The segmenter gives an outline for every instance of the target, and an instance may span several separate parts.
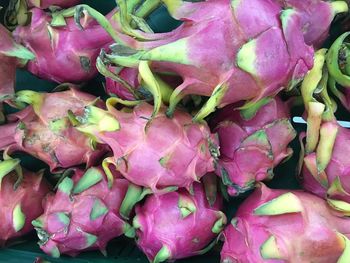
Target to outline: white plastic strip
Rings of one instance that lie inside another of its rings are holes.
[[[293,117],[293,122],[295,123],[302,124],[306,124],[306,121],[301,117]],[[350,128],[350,122],[346,121],[338,121],[339,125],[346,128]]]

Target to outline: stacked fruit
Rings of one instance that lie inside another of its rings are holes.
[[[106,255],[109,241],[122,235],[132,238],[151,262],[159,263],[203,254],[224,241],[221,256],[222,263],[250,262],[350,262],[350,181],[347,154],[350,132],[336,121],[337,100],[349,110],[350,64],[349,33],[343,33],[329,49],[322,48],[329,34],[332,22],[336,16],[341,28],[346,28],[348,9],[346,1],[300,0],[212,0],[202,1],[162,0],[116,0],[117,6],[105,16],[79,1],[10,0],[5,16],[5,24],[12,32],[0,25],[0,101],[4,106],[0,129],[0,149],[4,155],[0,165],[0,245],[6,245],[35,229],[38,235],[40,248],[54,258],[64,254],[75,256],[86,250],[99,250]],[[301,146],[299,163],[294,166],[304,190],[271,190],[263,182],[273,180],[275,167],[294,155],[290,144],[297,135],[290,120],[291,112],[303,105],[307,129],[299,135]],[[34,87],[15,85],[16,68],[24,68],[39,78],[59,83],[53,92],[40,92]],[[171,32],[154,33],[147,19],[163,5],[172,17],[182,23]],[[44,177],[44,171],[32,172],[36,167],[22,168],[18,155],[19,151],[47,163],[49,171]],[[226,211],[230,210],[230,200],[247,195],[255,190],[242,204],[229,225]],[[105,90],[83,91],[87,83],[99,73],[105,77]]]

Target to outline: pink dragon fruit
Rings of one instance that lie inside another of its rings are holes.
[[[332,92],[340,101],[346,109],[350,111],[350,69],[349,56],[350,50],[348,46],[349,44],[348,38],[350,34],[350,32],[346,32],[339,37],[332,45],[329,50],[327,56],[327,65],[329,73],[329,87]],[[343,92],[340,91],[336,83],[339,83],[343,88]]]
[[[0,247],[4,245],[7,241],[17,237],[19,237],[30,232],[33,228],[31,224],[31,221],[40,215],[43,211],[42,203],[45,196],[50,190],[50,188],[43,178],[43,171],[36,173],[30,172],[20,168],[18,159],[8,159],[0,162],[0,205],[1,209],[0,218],[1,222],[0,231]]]
[[[9,0],[9,3],[5,13],[4,20],[5,26],[11,30],[11,31],[15,29],[18,25],[22,26],[26,25],[30,22],[31,18],[30,11],[31,8],[48,9],[55,11],[59,10],[62,8],[66,8],[71,7],[78,4],[81,0]]]
[[[293,262],[304,263],[308,262],[329,263],[342,263],[349,262],[350,234],[350,219],[337,214],[330,209],[325,201],[318,197],[302,191],[272,190],[262,184],[255,191],[240,207],[235,217],[223,233],[225,241],[221,254],[221,263],[246,262]]]
[[[173,18],[184,21],[182,25],[170,33],[154,34],[132,30],[128,30],[129,39],[122,38],[120,32],[113,31],[106,20],[98,16],[88,6],[77,6],[77,15],[85,10],[95,17],[113,37],[119,45],[111,54],[103,56],[103,60],[119,66],[137,66],[142,61],[150,61],[154,72],[169,72],[182,76],[183,82],[171,93],[169,113],[171,115],[179,101],[187,95],[193,94],[212,97],[194,119],[200,120],[219,107],[234,103],[242,100],[251,102],[244,106],[248,107],[263,98],[277,94],[281,89],[295,86],[313,65],[313,49],[310,45],[321,41],[328,29],[331,21],[337,13],[348,11],[348,6],[344,1],[326,2],[319,0],[298,1],[262,0],[212,0],[193,3],[180,0],[163,0]],[[123,17],[127,20],[130,15],[126,13]],[[310,24],[317,21],[323,21],[316,25]],[[115,20],[120,18],[116,15]]]
[[[153,106],[144,102],[131,102],[137,106],[131,109],[118,110],[113,106],[122,100],[110,97],[107,101],[107,112],[94,106],[87,107],[84,116],[78,117],[81,122],[77,129],[88,134],[100,143],[109,145],[113,152],[114,156],[104,160],[104,166],[108,173],[108,164],[113,164],[122,175],[136,185],[143,186],[157,192],[169,187],[185,187],[190,188],[194,181],[198,181],[208,172],[214,171],[214,163],[218,155],[218,149],[216,137],[212,135],[206,123],[200,124],[193,123],[190,114],[180,111],[176,111],[172,120],[166,116],[164,107],[157,113],[152,114]]]
[[[327,71],[324,70],[327,50],[324,49],[317,52],[315,58],[315,66],[307,75],[302,84],[301,89],[307,114],[307,129],[305,146],[302,145],[300,164],[301,179],[303,188],[323,198],[327,199],[328,203],[334,208],[345,214],[350,215],[350,182],[348,179],[349,169],[348,167],[347,152],[349,148],[347,143],[350,139],[350,130],[342,127],[338,124],[333,113],[335,107],[334,103],[330,98],[327,91],[328,76]],[[315,93],[317,93],[317,99],[322,99],[323,103],[315,99]],[[301,140],[306,135],[301,134]]]
[[[215,238],[223,229],[226,223],[226,216],[220,211],[223,207],[220,195],[211,207],[206,199],[204,190],[201,184],[196,183],[194,186],[194,192],[192,195],[184,189],[162,195],[153,195],[147,198],[145,203],[136,207],[136,215],[133,221],[133,225],[136,229],[137,245],[147,256],[150,261],[158,263],[169,260],[174,260],[202,254],[206,252],[216,243]]]
[[[278,0],[284,8],[295,8],[299,14],[301,19],[302,28],[306,44],[314,46],[318,48],[321,46],[328,36],[330,26],[336,14],[339,13],[346,12],[346,4],[349,4],[348,0],[340,1],[322,1],[306,0],[308,1],[290,0],[285,1],[283,0]],[[320,15],[315,15],[318,13]],[[332,6],[330,9],[330,5]]]
[[[76,5],[81,1],[79,0],[27,0],[29,7],[35,7],[43,9],[49,8],[51,6],[57,6],[63,8],[71,7],[72,6]]]
[[[12,38],[11,34],[5,27],[0,24],[0,34],[1,38],[0,47],[0,100],[2,101],[14,93],[15,79],[16,67],[20,66],[26,62],[24,61],[30,60],[35,58],[34,54],[22,46],[15,43]]]
[[[101,48],[106,48],[112,43],[112,39],[96,22],[91,19],[84,20],[85,31],[82,31],[75,26],[74,19],[69,16],[69,9],[50,14],[38,8],[34,8],[30,10],[31,16],[31,21],[29,25],[17,27],[13,34],[17,42],[24,45],[36,55],[36,59],[27,63],[27,69],[35,75],[41,78],[54,81],[60,83],[66,82],[75,83],[80,83],[88,80],[94,77],[97,73],[95,62]]]
[[[75,83],[85,82],[97,75],[96,60],[102,48],[108,48],[113,42],[112,37],[93,19],[87,16],[79,20],[82,27],[84,27],[84,31],[77,27],[73,17],[74,9],[59,10],[51,13],[47,13],[39,8],[30,9],[31,17],[29,25],[18,26],[14,32],[14,36],[17,42],[21,43],[29,49],[35,54],[37,59],[27,64],[28,71],[41,78],[51,80],[60,83],[66,82]],[[103,19],[111,19],[114,15],[119,17],[119,13],[115,8]],[[111,23],[114,30],[121,31],[120,26],[120,22],[112,20]],[[146,16],[148,16],[147,12],[142,14]],[[143,19],[141,14],[139,20]]]
[[[317,148],[311,152],[307,152],[303,159],[302,180],[302,184],[303,188],[323,198],[327,198],[327,200],[331,206],[345,214],[350,215],[350,188],[349,171],[350,163],[347,157],[347,152],[350,148],[348,144],[350,140],[350,130],[342,127],[334,121],[335,122],[329,121],[321,124],[319,131],[319,139]]]
[[[106,147],[101,146],[95,147],[92,145],[90,139],[75,129],[67,117],[68,110],[75,114],[84,113],[84,107],[88,105],[96,102],[97,98],[72,88],[66,91],[53,93],[39,93],[32,91],[19,91],[16,95],[16,103],[23,102],[32,104],[21,111],[7,116],[10,123],[0,126],[0,137],[2,138],[0,144],[0,149],[5,150],[10,154],[16,151],[23,151],[45,162],[49,165],[52,172],[57,172],[62,168],[67,168],[85,163],[89,166],[93,165],[107,151]],[[102,103],[99,100],[97,104]]]
[[[127,200],[126,196],[128,192],[129,182],[124,179],[115,179],[115,183],[112,188],[108,188],[108,180],[101,167],[92,167],[85,171],[81,170],[75,170],[72,179],[66,177],[58,186],[57,193],[48,196],[44,210],[44,214],[32,222],[40,239],[39,244],[42,250],[53,257],[58,257],[62,254],[67,254],[71,256],[75,256],[83,251],[100,249],[104,254],[107,243],[112,239],[123,234],[128,234],[133,232],[131,226],[120,217],[120,209]],[[118,176],[117,172],[114,176]]]
[[[292,155],[293,150],[287,146],[295,137],[296,133],[289,121],[289,113],[287,108],[284,103],[278,97],[265,101],[266,104],[261,107],[252,118],[242,116],[242,112],[234,109],[238,107],[237,105],[230,105],[221,110],[213,118],[214,130],[219,136],[220,148],[220,157],[217,167],[217,174],[221,176],[224,184],[228,186],[228,190],[229,194],[234,196],[251,189],[255,186],[255,182],[273,178],[273,168],[279,164],[284,159]],[[251,160],[254,160],[253,164]]]
[[[106,83],[105,87],[106,93],[112,96],[116,96],[124,100],[137,100],[144,99],[148,100],[152,99],[152,95],[147,87],[146,88],[147,84],[143,79],[138,69],[136,68],[119,68],[110,66],[108,69],[109,72],[104,71],[103,73],[106,77]],[[178,86],[182,81],[178,76],[160,75],[162,76],[154,75],[153,76],[164,92],[162,93],[165,95],[165,93],[171,93],[174,87]],[[168,101],[169,97],[163,96],[163,100]],[[99,68],[100,72],[102,70]]]
[[[106,77],[106,84],[105,89],[107,94],[111,96],[117,96],[122,99],[125,100],[134,100],[136,96],[135,93],[140,87],[139,75],[138,70],[137,68],[122,68],[110,67],[110,69],[109,70],[120,77],[122,81],[126,81],[125,82],[124,86],[122,83],[116,81],[111,78]],[[125,87],[126,86],[131,87],[128,89]]]

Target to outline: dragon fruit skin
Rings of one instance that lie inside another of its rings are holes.
[[[348,177],[350,164],[346,154],[350,149],[349,143],[350,139],[350,130],[342,127],[335,122],[325,122],[321,125],[320,132],[324,134],[324,139],[334,143],[331,149],[321,147],[305,155],[304,159],[304,163],[302,171],[302,184],[303,188],[323,198],[327,198],[328,202],[337,209],[347,214],[350,214],[349,203],[350,205],[350,181]],[[319,172],[318,171],[320,164],[320,153],[325,151],[328,157],[329,155],[329,160],[325,168]]]
[[[164,107],[153,117],[153,106],[144,102],[139,104],[131,111],[119,111],[112,106],[119,100],[111,97],[107,102],[108,111],[104,111],[94,107],[87,108],[85,116],[81,117],[82,123],[77,129],[92,136],[100,143],[108,145],[113,152],[113,157],[106,159],[104,163],[113,164],[120,173],[128,180],[137,185],[149,188],[154,192],[158,192],[168,187],[183,187],[190,188],[194,181],[199,181],[206,173],[214,171],[214,163],[218,154],[217,138],[211,133],[206,123],[193,123],[190,114],[178,110],[171,119],[166,116]]]
[[[311,42],[328,29],[329,23],[322,28],[308,27],[307,22],[317,19],[306,15],[317,14],[317,17],[327,16],[322,21],[329,21],[330,14],[334,15],[338,12],[347,11],[348,7],[345,2],[328,3],[323,1],[307,1],[309,5],[304,5],[302,11],[298,10],[293,0],[289,6],[283,1],[267,1],[253,0],[239,1],[218,0],[193,3],[183,1],[164,1],[173,17],[184,22],[180,27],[167,34],[156,35],[145,34],[143,41],[127,43],[139,53],[131,54],[131,60],[148,61],[152,62],[152,69],[157,72],[172,72],[182,77],[183,83],[177,87],[171,96],[169,114],[173,112],[177,103],[187,95],[193,94],[212,97],[196,117],[201,120],[217,107],[222,107],[242,100],[255,102],[267,96],[274,96],[282,89],[295,86],[313,65],[313,48],[305,43],[305,37]],[[110,61],[126,67],[125,58],[120,59],[120,54],[108,56]],[[328,12],[320,14],[316,12],[310,13],[322,2],[322,10],[328,7]]]
[[[235,217],[223,233],[225,241],[221,254],[221,262],[225,263],[242,262],[317,262],[321,263],[340,262],[349,262],[349,256],[347,252],[349,248],[350,226],[350,220],[335,213],[330,209],[325,201],[318,197],[302,191],[272,190],[262,184],[255,191],[240,207]]]
[[[218,196],[216,201],[211,207],[206,198],[202,184],[195,183],[194,186],[194,194],[192,195],[184,189],[174,192],[168,193],[161,195],[153,195],[147,198],[145,203],[136,207],[136,215],[133,221],[134,227],[136,228],[137,244],[140,249],[145,253],[151,262],[160,262],[168,260],[175,260],[205,253],[207,246],[211,247],[210,244],[223,229],[226,223],[226,216],[220,211],[223,207],[222,197]]]
[[[4,26],[0,24],[0,34],[1,38],[0,47],[0,96],[1,100],[2,100],[9,95],[11,95],[14,93],[15,79],[16,67],[21,67],[25,60],[35,59],[34,54],[33,54],[28,50],[21,46],[15,43],[15,42],[12,38],[11,34]]]
[[[58,6],[62,8],[66,8],[79,4],[80,0],[27,0],[29,7],[36,7],[42,9],[46,9],[50,7],[51,6]]]
[[[34,225],[40,239],[39,244],[42,250],[46,253],[54,257],[58,257],[62,254],[66,254],[71,256],[75,256],[83,251],[92,250],[99,250],[104,251],[108,242],[112,239],[123,234],[130,229],[130,225],[123,220],[119,214],[119,211],[128,189],[129,184],[127,180],[123,179],[115,179],[115,183],[110,189],[108,186],[108,180],[101,167],[93,167],[85,171],[76,169],[72,178],[66,177],[58,186],[57,193],[49,195],[47,199],[43,214],[31,223]]]
[[[110,66],[108,70],[119,77],[123,82],[117,81],[110,77],[106,77],[105,92],[111,96],[116,96],[124,100],[128,100],[130,101],[140,99],[150,99],[152,94],[146,89],[145,90],[144,84],[140,75],[138,68],[129,68],[127,67],[123,68],[119,68]],[[163,88],[166,88],[167,91],[172,92],[173,88],[177,86],[182,83],[182,79],[178,76],[168,75],[154,75],[158,83],[162,85]],[[163,97],[164,101],[166,99]],[[128,85],[128,87],[125,86]]]
[[[296,9],[300,15],[303,27],[303,33],[306,45],[311,45],[319,49],[328,36],[330,26],[335,16],[339,12],[343,12],[344,4],[349,3],[346,1],[333,1],[336,3],[331,3],[327,1],[315,1],[311,0],[305,1],[292,0],[282,1],[279,0],[285,8],[291,7]],[[311,14],[315,14],[318,13],[321,15],[309,15]],[[329,5],[333,5],[332,7]]]
[[[300,134],[301,152],[299,167],[299,172],[301,183],[303,188],[325,199],[333,208],[346,215],[350,215],[350,186],[350,182],[347,178],[349,173],[347,153],[350,149],[347,144],[350,139],[350,130],[342,127],[338,123],[334,114],[335,110],[335,102],[331,100],[328,94],[328,88],[332,89],[334,79],[332,74],[334,69],[331,68],[328,59],[333,56],[334,43],[330,50],[322,49],[316,52],[315,59],[315,66],[306,76],[301,86],[301,91],[303,98],[306,111],[307,129],[306,133]],[[314,95],[320,87],[321,90],[319,98]],[[325,71],[326,61],[329,71]],[[340,39],[345,36],[342,35],[336,42]]]
[[[271,179],[273,175],[273,168],[279,164],[284,159],[291,155],[294,151],[287,145],[295,138],[296,133],[289,121],[289,112],[283,101],[280,98],[276,97],[261,107],[252,118],[246,119],[242,116],[240,111],[236,109],[238,105],[231,105],[227,106],[221,110],[213,117],[212,126],[218,135],[220,144],[220,157],[217,167],[217,173],[228,187],[229,194],[233,196],[238,195],[254,187],[255,182],[264,180]],[[250,160],[255,160],[253,165]]]
[[[107,94],[111,96],[117,96],[122,99],[127,100],[133,100],[135,99],[132,93],[129,92],[122,84],[117,82],[110,78],[106,78],[106,84],[105,89]],[[120,70],[118,75],[132,87],[136,89],[140,87],[138,68],[124,68]],[[116,67],[110,67],[111,71],[116,73],[117,69]]]
[[[73,89],[67,91],[52,93],[38,93],[31,91],[21,91],[16,94],[18,100],[32,104],[21,111],[7,116],[10,123],[0,126],[1,138],[0,148],[7,151],[10,154],[17,151],[25,152],[43,161],[49,165],[52,172],[58,172],[63,168],[67,168],[85,163],[89,167],[98,161],[107,151],[106,147],[100,146],[94,149],[90,143],[90,139],[75,129],[68,118],[66,117],[69,110],[76,114],[84,112],[84,107],[95,102],[97,98],[89,94]]]
[[[94,21],[87,19],[84,31],[80,30],[75,24],[73,17],[65,18],[66,25],[60,26],[55,26],[51,25],[52,20],[51,15],[40,9],[34,8],[30,10],[32,15],[30,24],[26,26],[18,26],[13,34],[17,42],[22,44],[30,50],[36,55],[36,59],[27,63],[27,69],[35,75],[41,78],[61,83],[67,82],[74,83],[79,83],[87,81],[97,75],[96,60],[101,48],[107,48],[112,42],[112,38]]]
[[[16,159],[10,159],[1,162],[0,165],[1,169],[0,184],[0,205],[1,209],[0,218],[1,222],[0,233],[0,247],[6,244],[8,240],[25,235],[34,229],[30,222],[40,215],[43,211],[42,203],[46,194],[50,191],[50,187],[43,178],[43,172],[35,173],[23,169],[23,178],[15,189],[16,182],[18,178],[16,172],[13,171],[20,161]]]

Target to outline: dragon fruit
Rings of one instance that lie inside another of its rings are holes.
[[[48,13],[38,8],[32,8],[29,25],[18,26],[13,34],[17,42],[21,43],[34,53],[37,59],[28,63],[27,67],[30,72],[41,78],[54,81],[60,83],[66,82],[75,83],[81,83],[89,80],[97,75],[96,60],[102,48],[107,49],[113,42],[112,38],[93,18],[86,16],[80,20],[81,26],[85,28],[83,31],[76,26],[73,16],[74,12],[74,8],[64,10],[60,10]],[[119,16],[118,10],[114,9],[107,15],[105,19],[111,19],[114,15]],[[115,30],[120,31],[120,21],[111,21],[112,26]],[[143,19],[141,14],[139,20]],[[142,15],[147,16],[148,12]]]
[[[27,25],[31,21],[30,8],[49,9],[55,11],[59,10],[62,8],[66,8],[71,7],[78,4],[81,0],[9,0],[9,3],[5,13],[4,20],[5,26],[11,30],[11,31],[15,29],[18,25],[23,26]]]
[[[243,100],[249,102],[244,106],[248,108],[265,97],[275,95],[282,89],[287,87],[292,88],[299,82],[313,65],[313,49],[310,45],[317,44],[323,39],[327,32],[333,17],[338,13],[347,11],[348,7],[345,1],[328,2],[317,0],[300,1],[258,0],[212,0],[193,3],[181,0],[171,1],[165,0],[157,2],[163,2],[173,17],[184,22],[180,27],[169,33],[155,34],[133,30],[128,30],[129,39],[112,29],[107,20],[103,19],[88,7],[83,5],[77,6],[77,17],[85,10],[97,19],[111,35],[118,44],[112,53],[103,56],[104,61],[118,66],[135,67],[142,61],[151,62],[152,70],[156,72],[169,72],[182,76],[183,82],[171,94],[168,114],[171,115],[179,101],[187,95],[192,94],[211,97],[194,119],[201,120],[217,108]],[[121,8],[121,12],[126,24],[130,16],[127,12],[127,8]],[[116,16],[113,20],[118,20],[120,16]],[[158,96],[155,100],[162,97]]]
[[[349,46],[348,48],[349,43],[348,39],[350,32],[346,32],[339,37],[332,45],[328,51],[326,60],[329,73],[329,88],[332,92],[340,101],[346,109],[350,111],[350,70],[349,55],[350,51]],[[341,88],[335,84],[339,83],[343,88],[343,92],[339,90]]]
[[[40,215],[43,211],[42,203],[45,196],[50,190],[50,188],[43,178],[43,171],[36,173],[30,172],[19,167],[20,160],[16,159],[8,159],[0,162],[0,204],[1,210],[0,217],[1,221],[0,232],[0,247],[6,244],[6,242],[14,238],[22,236],[30,232],[33,228],[31,224],[31,221]]]
[[[25,63],[25,61],[34,59],[36,57],[31,52],[22,46],[15,43],[12,38],[11,34],[5,27],[0,24],[0,34],[1,38],[0,47],[0,100],[2,101],[14,93],[15,79],[16,67],[18,67]]]
[[[27,63],[27,69],[35,75],[41,78],[54,81],[60,83],[66,82],[75,83],[80,83],[88,80],[96,76],[97,70],[95,66],[95,62],[101,48],[106,48],[112,43],[112,39],[96,22],[91,19],[84,19],[85,31],[82,31],[75,26],[74,19],[68,15],[71,9],[69,9],[50,14],[38,8],[34,8],[30,10],[31,16],[31,21],[29,25],[17,27],[13,34],[17,42],[24,45],[36,55],[36,59]]]
[[[350,261],[349,254],[350,220],[336,213],[328,207],[327,202],[318,197],[303,191],[277,190],[272,190],[261,184],[255,191],[239,208],[236,216],[225,230],[223,234],[225,241],[221,254],[221,263],[246,262],[321,262],[328,263],[333,262],[344,263]]]
[[[106,77],[106,84],[105,89],[107,94],[111,96],[117,96],[122,99],[125,100],[134,100],[136,96],[135,92],[140,88],[139,74],[137,68],[122,68],[110,67],[110,69],[109,70],[115,74],[120,77],[121,81],[117,81],[111,78]],[[124,81],[124,85],[119,82]],[[128,88],[124,87],[126,86],[130,88]]]
[[[16,151],[20,151],[25,152],[45,162],[49,165],[52,172],[59,172],[61,168],[67,168],[85,163],[89,166],[93,165],[99,158],[103,156],[107,151],[106,147],[100,146],[95,147],[91,143],[90,139],[75,129],[67,116],[68,111],[74,114],[82,113],[86,105],[96,103],[97,98],[72,88],[66,91],[53,93],[39,93],[32,91],[19,91],[16,95],[16,103],[24,102],[32,105],[30,105],[21,111],[7,116],[10,123],[0,126],[0,137],[2,138],[0,144],[0,149],[5,150],[10,154]],[[101,101],[97,101],[97,105],[101,105]]]
[[[302,146],[300,169],[301,176],[300,177],[303,188],[323,198],[327,199],[328,203],[334,208],[345,214],[350,215],[350,185],[348,181],[348,167],[347,152],[349,148],[347,143],[350,139],[350,130],[342,127],[338,124],[333,113],[336,106],[329,96],[327,90],[328,76],[327,71],[324,69],[327,49],[317,51],[315,58],[315,66],[307,75],[301,86],[302,93],[307,114],[307,129],[306,136],[301,134],[301,139],[306,138],[306,142]],[[317,101],[322,99],[322,102]]]
[[[45,9],[51,6],[58,6],[62,8],[65,8],[70,7],[76,5],[81,1],[79,0],[27,0],[27,4],[28,3],[30,7],[35,7],[43,9]]]
[[[148,100],[152,99],[152,95],[147,87],[147,83],[143,80],[142,75],[137,68],[119,68],[110,66],[108,69],[109,72],[103,71],[103,73],[106,77],[106,82],[105,89],[106,93],[112,96],[116,96],[124,100],[138,100],[143,99]],[[173,89],[172,87],[177,85],[183,81],[177,76],[162,75],[162,76],[153,75],[153,76],[162,90],[164,95],[171,93]],[[166,101],[170,98],[169,97],[163,96],[163,100]]]
[[[159,112],[153,112],[153,106],[144,102],[136,101],[128,104],[137,105],[132,109],[118,110],[113,106],[123,101],[117,98],[109,98],[107,102],[107,111],[93,106],[87,107],[84,116],[78,116],[81,124],[77,126],[78,130],[89,135],[99,143],[109,145],[115,155],[104,160],[104,167],[108,173],[108,165],[114,165],[123,176],[134,184],[148,188],[157,193],[169,187],[185,187],[189,189],[195,181],[199,181],[205,174],[214,170],[214,163],[219,153],[216,137],[211,133],[206,123],[198,124],[192,122],[191,115],[182,111],[176,111],[172,120],[165,115],[165,108],[161,107]]]
[[[43,214],[32,222],[40,239],[39,244],[42,250],[53,257],[58,257],[62,254],[66,254],[71,256],[75,256],[83,251],[90,250],[100,250],[105,254],[105,248],[108,242],[112,239],[123,234],[133,234],[131,226],[121,218],[120,213],[121,207],[128,201],[126,196],[128,192],[129,183],[126,179],[115,178],[115,183],[111,189],[108,185],[108,180],[101,167],[92,167],[85,171],[76,169],[72,178],[66,177],[58,186],[57,194],[48,195]],[[117,172],[113,175],[118,177]]]
[[[217,167],[217,174],[221,176],[223,183],[227,185],[229,194],[233,196],[249,190],[255,186],[255,182],[273,178],[273,168],[279,164],[284,159],[292,155],[293,150],[287,146],[295,137],[296,133],[289,120],[289,112],[285,104],[280,98],[276,98],[265,101],[266,104],[261,106],[254,116],[241,116],[245,113],[235,110],[238,105],[231,105],[227,106],[216,114],[213,119],[214,132],[218,133],[220,145],[220,157]],[[246,115],[251,112],[245,112]],[[250,162],[254,159],[254,163]]]
[[[174,192],[168,193],[161,195],[153,195],[147,198],[144,204],[136,206],[136,215],[133,221],[133,225],[136,229],[137,245],[147,256],[150,261],[158,263],[168,260],[174,260],[202,254],[208,251],[216,242],[215,238],[223,229],[226,223],[226,216],[221,211],[223,206],[222,199],[219,195],[214,203],[211,207],[206,198],[205,192],[201,184],[196,183],[194,186],[194,192],[192,195],[184,189]]]
[[[350,163],[346,155],[347,151],[350,150],[348,143],[350,140],[350,130],[342,127],[335,122],[325,122],[321,124],[319,132],[319,139],[317,149],[311,152],[307,152],[303,159],[302,180],[302,184],[303,188],[323,198],[327,198],[327,200],[331,206],[347,215],[350,215],[350,190],[348,166]]]

